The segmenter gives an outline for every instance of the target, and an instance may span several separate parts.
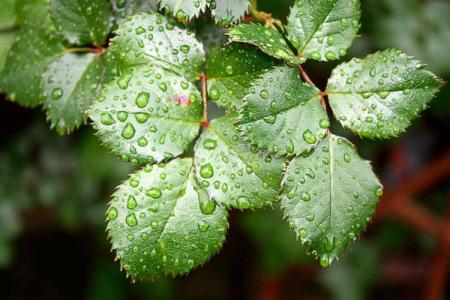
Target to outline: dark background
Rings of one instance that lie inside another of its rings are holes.
[[[133,167],[120,161],[100,146],[88,125],[69,136],[61,137],[49,129],[42,111],[22,108],[0,98],[0,299],[340,299],[344,300],[361,299],[449,299],[448,276],[450,261],[450,190],[449,103],[450,89],[447,84],[430,106],[405,134],[392,141],[370,141],[357,138],[335,124],[335,131],[350,138],[358,147],[361,156],[371,160],[386,189],[375,218],[361,238],[347,252],[340,262],[327,269],[322,269],[318,263],[307,257],[279,213],[269,210],[242,213],[237,211],[231,213],[229,234],[223,250],[207,264],[184,277],[132,284],[119,269],[106,239],[104,217],[107,202],[116,185],[124,179]],[[365,0],[363,4],[363,17],[361,35],[349,52],[349,56],[362,57],[371,52],[389,47],[398,48],[428,64],[431,70],[447,81],[450,76],[450,1],[390,0]],[[323,87],[334,65],[306,63],[305,67],[314,81]],[[293,1],[261,0],[261,9],[273,12],[276,17],[285,18]]]

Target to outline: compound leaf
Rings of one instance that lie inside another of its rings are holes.
[[[133,280],[147,278],[154,278],[163,275],[178,275],[187,273],[192,269],[203,264],[214,254],[219,251],[224,241],[228,226],[226,210],[205,198],[204,192],[198,189],[192,170],[192,159],[177,159],[167,164],[152,167],[148,166],[132,175],[130,179],[122,184],[114,195],[107,213],[109,235],[122,267]]]
[[[244,134],[251,142],[261,148],[267,149],[272,153],[279,155],[297,155],[309,150],[315,146],[325,136],[329,123],[326,111],[322,108],[320,100],[320,91],[315,87],[303,82],[297,69],[285,66],[275,68],[263,74],[260,79],[255,81],[244,99],[244,104],[240,112],[239,125]]]
[[[122,76],[104,86],[98,100],[91,106],[89,115],[102,141],[115,153],[122,156],[125,161],[130,160],[135,163],[154,163],[173,158],[185,151],[198,134],[202,117],[202,107],[201,96],[198,90],[190,81],[175,73],[156,66],[136,66],[122,72]]]
[[[229,115],[213,121],[205,130],[196,144],[194,157],[196,174],[198,181],[207,192],[211,199],[228,207],[235,207],[239,209],[258,208],[266,205],[270,205],[276,201],[284,166],[284,160],[274,157],[267,153],[242,143],[239,132],[233,125],[236,115]]]
[[[70,44],[77,45],[94,44],[99,46],[104,44],[112,25],[113,18],[111,5],[109,1],[99,0],[50,0],[49,5],[49,9],[51,17],[57,29],[67,40]]]
[[[178,25],[173,21],[159,14],[142,14],[134,16],[129,20],[121,24],[116,32],[117,36],[112,40],[111,49],[116,56],[124,66],[147,64],[155,64],[187,76],[198,78],[205,59],[203,46],[196,38],[194,33]]]
[[[361,16],[359,0],[297,0],[292,8],[287,25],[288,37],[294,47],[298,49],[300,55],[305,58],[324,61],[334,60],[346,55],[346,50],[350,47],[352,42],[357,35],[360,25],[359,21]]]
[[[329,81],[327,89],[331,107],[343,126],[349,128],[360,135],[369,138],[388,138],[397,136],[407,128],[434,96],[442,85],[442,81],[430,72],[423,69],[424,65],[399,51],[399,50],[390,49],[370,55],[363,59],[354,59],[335,68]]]
[[[334,135],[330,135],[323,140],[313,152],[293,159],[288,167],[282,184],[281,203],[286,217],[289,223],[308,250],[319,257],[322,265],[327,266],[340,256],[344,251],[359,235],[373,215],[378,201],[382,193],[382,187],[373,172],[369,162],[361,159],[358,155],[353,145],[345,139]]]
[[[48,118],[51,122],[51,127],[56,129],[58,133],[62,134],[69,133],[80,126],[86,119],[85,111],[87,110],[98,91],[99,86],[103,76],[103,65],[100,57],[92,53],[81,54],[67,53],[52,62],[43,76],[42,81],[42,91],[44,95],[44,108],[46,109]]]
[[[15,101],[24,106],[32,107],[41,103],[41,96],[40,87],[41,77],[49,63],[59,56],[64,52],[64,48],[60,41],[53,33],[42,27],[35,25],[29,25],[23,27],[16,41],[9,52],[4,69],[0,77],[0,88],[6,92],[11,101]]]
[[[231,23],[235,23],[247,12],[249,5],[249,0],[215,0],[215,8],[212,8],[212,13],[217,23],[222,25],[226,25]]]
[[[265,28],[261,25],[252,23],[254,24],[240,24],[227,30],[227,34],[233,42],[238,42],[251,44],[256,46],[262,50],[265,53],[273,57],[284,60],[295,65],[304,62],[303,58],[296,57],[289,47],[281,33],[271,28]]]
[[[277,64],[277,61],[271,58],[252,46],[243,44],[230,44],[223,48],[213,48],[207,58],[208,93],[211,100],[216,101],[219,106],[225,109],[234,111],[240,106],[245,95],[246,90],[250,87],[251,83],[267,69]]]

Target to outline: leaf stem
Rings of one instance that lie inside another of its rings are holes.
[[[311,85],[317,88],[318,88],[316,84],[311,80],[309,76],[300,64],[298,67],[300,73],[305,81]],[[324,109],[327,110],[327,102],[325,98],[327,95],[327,93],[321,91],[320,94],[321,100],[321,104]]]
[[[101,47],[72,47],[74,48],[69,48],[65,49],[65,52],[70,53],[85,53],[89,52],[91,53],[95,53],[98,55],[102,55],[106,50],[105,48]]]
[[[208,116],[207,109],[207,78],[205,74],[205,73],[202,72],[200,76],[201,84],[201,89],[203,105],[203,116],[202,121],[201,123],[203,128],[208,128],[209,126]]]

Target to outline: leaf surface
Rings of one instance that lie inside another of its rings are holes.
[[[212,13],[217,23],[222,25],[226,25],[232,23],[236,23],[247,11],[250,3],[249,0],[215,0],[216,5],[212,9]]]
[[[101,58],[92,53],[80,54],[68,53],[54,60],[48,67],[42,78],[42,91],[44,95],[44,107],[47,112],[47,116],[51,123],[51,127],[56,129],[58,133],[62,134],[69,133],[80,126],[86,119],[86,111],[92,102],[97,92],[104,73],[104,68]]]
[[[327,115],[320,102],[320,91],[315,87],[303,82],[297,69],[285,66],[275,68],[263,74],[260,79],[256,80],[245,97],[240,113],[239,126],[245,136],[251,143],[256,145],[260,148],[267,149],[274,154],[291,156],[300,154],[313,148],[325,136],[329,123]]]
[[[161,275],[181,275],[200,265],[204,264],[212,255],[219,251],[225,239],[225,235],[228,227],[227,212],[224,208],[217,206],[211,201],[203,202],[205,195],[197,186],[192,171],[192,159],[177,159],[169,163],[152,167],[148,166],[132,175],[130,179],[122,184],[114,195],[107,213],[108,221],[108,230],[112,245],[120,259],[122,267],[133,280],[148,278],[155,278]]]
[[[342,125],[365,137],[372,138],[388,138],[397,136],[407,128],[420,112],[424,110],[442,85],[442,81],[429,71],[424,70],[424,65],[408,56],[398,50],[390,49],[370,55],[363,59],[354,59],[335,68],[329,81],[327,88],[328,95],[333,112],[340,121]]]
[[[156,66],[137,66],[124,71],[120,77],[106,85],[102,90],[98,101],[94,102],[90,110],[89,116],[94,122],[94,127],[98,130],[98,134],[106,146],[125,160],[130,160],[135,163],[154,163],[170,159],[183,153],[197,136],[202,118],[202,107],[201,96],[198,90],[190,81],[175,73]]]
[[[154,64],[197,79],[201,71],[205,59],[203,46],[196,38],[194,33],[178,25],[173,21],[159,14],[142,14],[134,16],[129,20],[121,24],[116,32],[117,36],[112,41],[110,48],[124,66],[147,64]]]
[[[35,25],[29,25],[23,27],[16,41],[9,52],[5,66],[0,78],[0,88],[6,92],[11,101],[15,101],[24,106],[33,107],[41,103],[41,96],[40,87],[41,77],[47,67],[54,59],[63,54],[64,48],[60,41],[53,33],[42,27]]]
[[[144,12],[148,12],[152,10],[156,11],[158,9],[158,5],[157,0],[112,0],[112,4],[114,13],[120,24],[127,16],[132,16]]]
[[[319,257],[323,266],[328,266],[337,258],[342,255],[347,246],[354,242],[370,220],[375,212],[376,205],[382,193],[381,185],[373,172],[369,162],[361,159],[358,155],[353,145],[345,139],[334,135],[330,135],[318,145],[312,153],[294,158],[288,166],[283,182],[281,197],[281,202],[287,221],[310,252]]]
[[[232,41],[251,44],[256,46],[265,53],[273,57],[284,60],[295,65],[304,61],[300,58],[295,56],[289,47],[281,33],[271,28],[265,28],[261,25],[252,23],[253,24],[240,24],[231,28],[226,32]]]
[[[252,148],[242,142],[239,131],[233,125],[236,115],[229,115],[213,121],[201,136],[197,142],[194,155],[196,176],[201,185],[213,200],[228,207],[234,207],[240,209],[257,208],[274,203],[277,198],[284,166],[284,160],[274,157],[263,151]]]
[[[50,0],[49,5],[49,9],[51,17],[58,31],[67,39],[70,44],[77,45],[95,44],[99,46],[104,44],[111,28],[113,19],[111,5],[109,1],[99,0]]]
[[[288,32],[289,39],[295,48],[297,48],[302,57],[317,60],[325,61],[334,60],[346,55],[346,50],[350,47],[352,42],[357,35],[360,25],[359,21],[361,16],[359,0],[297,0],[291,10],[286,28]]]
[[[241,105],[246,91],[250,86],[253,81],[269,68],[277,64],[275,60],[250,45],[240,44],[230,44],[223,48],[216,48],[211,51],[207,58],[208,95],[210,99],[217,102],[219,106],[225,109],[234,111]]]

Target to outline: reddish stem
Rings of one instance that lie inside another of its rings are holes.
[[[306,72],[301,65],[298,65],[298,69],[301,75],[306,82],[315,87],[318,88],[310,78]],[[320,94],[321,100],[321,104],[325,111],[327,110],[327,103],[325,99],[325,98],[327,95],[327,93],[321,91]]]
[[[201,87],[203,106],[203,110],[202,127],[205,128],[209,127],[209,124],[207,112],[207,79],[206,75],[202,72],[200,76],[201,83]]]

